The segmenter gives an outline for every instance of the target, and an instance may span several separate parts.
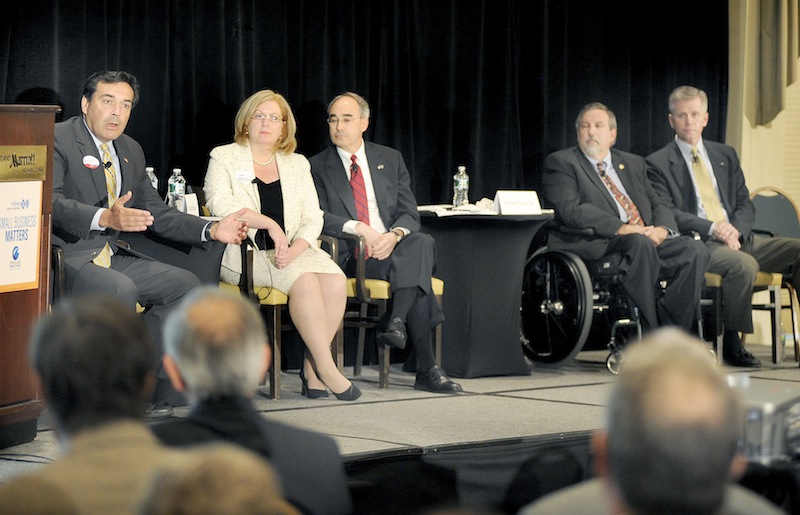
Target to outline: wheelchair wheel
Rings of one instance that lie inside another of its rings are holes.
[[[554,251],[543,248],[532,255],[527,261],[524,275],[521,314],[521,343],[524,354],[538,364],[556,367],[571,360],[583,347],[591,328],[593,300],[592,282],[583,260],[570,252]]]
[[[607,369],[614,375],[618,375],[619,373],[624,359],[622,353],[619,351],[613,351],[608,355],[606,362]]]

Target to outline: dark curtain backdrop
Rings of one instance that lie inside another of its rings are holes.
[[[458,164],[465,164],[471,177],[470,200],[493,196],[496,189],[538,189],[542,159],[547,153],[575,143],[574,119],[581,106],[591,101],[603,101],[617,114],[619,125],[617,148],[645,155],[670,141],[672,134],[667,121],[667,96],[679,84],[693,84],[709,92],[711,120],[705,137],[723,140],[727,97],[727,0],[705,0],[680,10],[670,1],[398,0],[81,0],[59,1],[23,0],[4,7],[0,25],[0,103],[13,103],[22,91],[35,87],[51,88],[59,94],[67,117],[79,114],[82,89],[86,77],[99,69],[124,69],[138,76],[142,86],[141,102],[135,109],[126,132],[138,140],[163,181],[172,166],[181,166],[192,184],[201,185],[210,148],[232,140],[232,121],[239,104],[257,89],[272,88],[287,97],[298,119],[299,152],[311,156],[329,144],[324,108],[333,96],[347,89],[359,92],[371,102],[372,117],[367,139],[399,148],[405,156],[419,203],[450,202],[453,176]]]

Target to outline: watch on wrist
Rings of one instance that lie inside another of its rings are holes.
[[[396,235],[396,243],[398,243],[404,238],[405,234],[401,229],[396,228],[391,231],[392,232]]]
[[[213,221],[205,226],[204,232],[204,236],[207,242],[208,241],[213,241],[213,239],[211,233],[211,226],[213,225]]]

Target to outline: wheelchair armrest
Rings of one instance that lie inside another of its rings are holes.
[[[356,247],[356,258],[355,289],[356,297],[359,302],[366,303],[371,302],[371,297],[368,289],[366,285],[366,273],[367,247],[364,239],[361,235],[344,234],[343,237],[354,242]]]
[[[777,234],[771,231],[765,230],[764,229],[752,228],[751,231],[752,232],[759,235],[770,237],[775,237],[778,235]]]
[[[564,233],[590,237],[595,236],[595,231],[591,228],[582,228],[563,225],[554,225],[553,229]]]
[[[66,294],[65,268],[64,259],[64,253],[63,248],[55,244],[51,244],[51,253],[53,293],[52,298],[53,303],[55,303],[63,298]]]

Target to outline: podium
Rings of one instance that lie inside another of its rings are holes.
[[[52,194],[55,114],[61,110],[58,106],[0,105],[0,448],[30,441],[36,437],[37,421],[44,404],[28,360],[28,347],[34,324],[40,316],[47,312],[50,296],[50,257],[52,217]]]

